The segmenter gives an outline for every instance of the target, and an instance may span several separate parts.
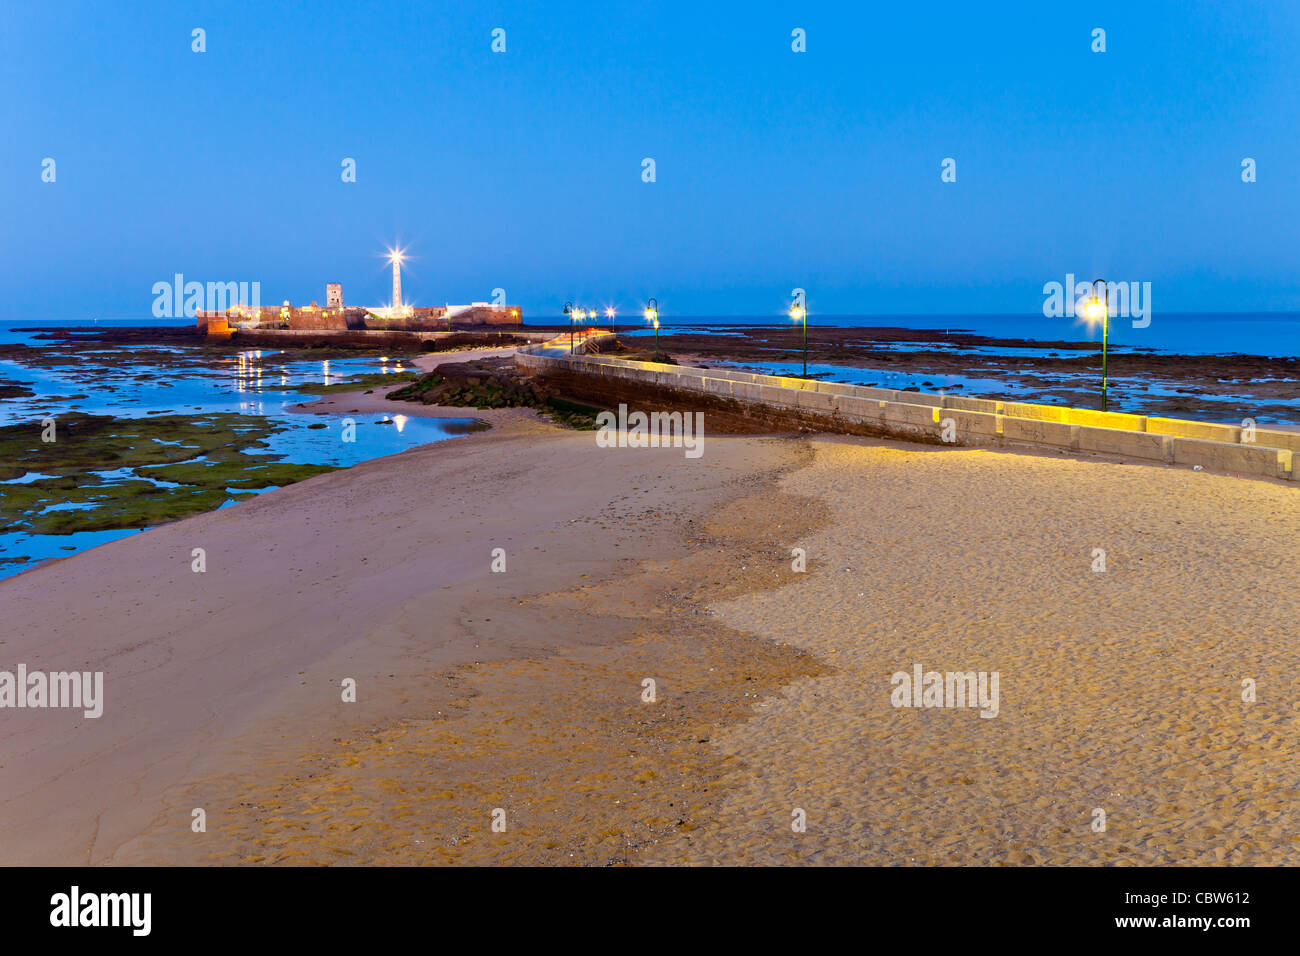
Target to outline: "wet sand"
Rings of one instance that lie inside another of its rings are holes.
[[[642,562],[667,559],[686,548],[680,529],[788,462],[796,451],[777,441],[713,440],[704,459],[687,460],[680,449],[647,449],[648,454],[620,455],[596,447],[592,433],[563,431],[521,411],[474,413],[495,422],[494,430],[407,451],[274,491],[237,506],[166,525],[0,582],[5,614],[4,659],[31,669],[104,671],[105,715],[95,720],[69,710],[7,710],[0,731],[0,762],[8,785],[0,802],[0,863],[183,862],[206,857],[251,823],[238,810],[246,795],[321,747],[337,757],[342,740],[407,719],[428,720],[458,697],[456,669],[601,643],[611,637],[598,620],[585,628],[536,597],[623,577]],[[190,830],[193,808],[210,812],[206,835]],[[357,703],[343,703],[340,683],[346,676],[357,680]],[[489,571],[494,546],[506,550],[507,573]],[[192,571],[193,548],[205,549],[206,572]],[[408,414],[442,411],[403,405]]]

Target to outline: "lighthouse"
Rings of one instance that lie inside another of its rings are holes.
[[[392,314],[400,314],[402,310],[401,285],[401,264],[403,260],[403,254],[399,247],[389,251],[389,256],[392,267],[392,301],[391,306]]]

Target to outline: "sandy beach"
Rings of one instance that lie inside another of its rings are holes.
[[[105,712],[10,711],[0,743],[4,864],[290,863],[754,864],[1300,863],[1287,811],[1300,771],[1291,743],[1297,736],[1294,555],[1300,503],[1287,485],[1149,466],[822,436],[709,436],[705,456],[688,461],[679,449],[598,449],[591,433],[563,430],[526,412],[441,409],[343,392],[303,410],[473,416],[494,428],[311,479],[236,506],[167,525],[0,582],[6,666],[105,671]],[[890,675],[917,664],[934,671],[998,671],[1001,707],[990,720],[971,710],[892,707]],[[1242,702],[1242,678],[1257,682],[1258,702]],[[806,550],[807,571],[792,570],[792,548]],[[206,572],[191,570],[193,548],[206,550]],[[356,680],[356,703],[342,701],[343,679]],[[793,809],[805,811],[807,832],[791,831]],[[193,809],[205,810],[206,833],[191,830]],[[496,547],[505,549],[506,572],[490,570]]]
[[[404,718],[428,720],[459,697],[456,668],[524,658],[618,637],[599,621],[577,627],[575,615],[547,608],[547,595],[583,592],[605,578],[620,583],[638,562],[667,558],[685,547],[678,532],[759,475],[784,466],[792,453],[778,442],[717,441],[707,458],[687,463],[678,449],[611,457],[586,433],[559,430],[525,412],[469,412],[496,425],[488,432],[416,449],[275,491],[245,503],[120,540],[0,583],[6,618],[5,657],[36,669],[105,671],[105,714],[96,720],[68,710],[12,710],[6,716],[0,758],[9,785],[0,810],[5,864],[181,861],[206,857],[241,820],[193,781],[218,781],[236,800],[277,771],[296,768],[305,753]],[[209,832],[201,837],[189,829],[192,808],[209,809]],[[341,703],[342,678],[357,680],[357,702]],[[506,550],[507,572],[489,571],[495,546]],[[193,548],[205,549],[206,572],[191,570]],[[466,414],[403,404],[406,414]],[[372,395],[327,398],[353,409]],[[640,693],[639,678],[627,690],[631,701]]]
[[[808,651],[834,670],[796,683],[719,738],[718,749],[735,759],[721,811],[712,824],[656,858],[665,862],[957,864],[1293,864],[1300,860],[1289,809],[1300,771],[1293,745],[1300,718],[1293,692],[1297,664],[1294,529],[1300,526],[1300,502],[1282,485],[1137,466],[968,451],[936,453],[817,440],[815,464],[782,481],[783,492],[825,502],[833,519],[807,539],[811,572],[796,585],[715,605],[721,623]],[[909,710],[890,706],[888,676],[915,663],[937,671],[1000,671],[1002,705],[995,719],[983,719],[973,710]],[[807,809],[807,834],[789,832],[793,806]],[[1261,688],[1257,703],[1242,703],[1244,677]],[[1092,571],[1097,547],[1106,550],[1106,571]],[[1093,832],[1096,807],[1106,814],[1106,832]]]

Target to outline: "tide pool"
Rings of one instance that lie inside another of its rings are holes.
[[[198,345],[173,346],[129,345],[105,347],[99,343],[41,339],[36,334],[11,332],[0,339],[31,346],[34,352],[0,356],[0,382],[21,386],[35,394],[0,400],[0,428],[41,431],[43,421],[76,424],[85,416],[111,416],[117,420],[160,418],[166,421],[217,414],[243,416],[278,429],[241,450],[254,461],[342,467],[464,434],[480,426],[472,420],[362,414],[321,415],[289,411],[291,407],[317,398],[297,386],[335,386],[359,375],[380,375],[380,384],[391,374],[394,386],[415,369],[409,356],[311,357],[308,353],[271,350],[234,351]],[[149,481],[161,496],[181,487],[175,482],[136,473],[136,468],[44,468],[27,466],[26,473],[0,483],[0,579],[49,559],[63,557],[140,531],[137,527],[38,535],[16,518],[14,508],[5,509],[5,487],[53,486],[76,470],[82,498],[87,488],[109,489],[133,482],[150,494]],[[38,513],[43,517],[59,513],[93,515],[96,504],[72,501],[51,503]],[[240,497],[272,490],[268,487],[229,489],[230,496],[214,506],[229,507]],[[186,459],[184,449],[172,449],[171,462],[192,465],[204,463],[202,456]],[[163,452],[180,442],[154,437],[152,446]],[[56,440],[50,461],[59,461]],[[344,419],[353,425],[345,440]]]

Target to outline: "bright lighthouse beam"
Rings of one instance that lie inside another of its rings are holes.
[[[388,258],[392,265],[392,299],[391,306],[392,314],[398,315],[402,313],[401,280],[401,266],[404,260],[404,251],[399,247],[388,248]]]

